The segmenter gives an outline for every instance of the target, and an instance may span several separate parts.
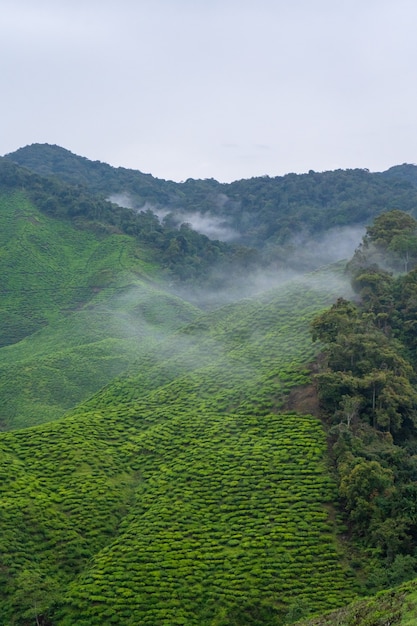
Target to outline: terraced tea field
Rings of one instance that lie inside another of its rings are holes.
[[[284,410],[289,390],[310,380],[307,365],[314,353],[308,329],[309,320],[333,298],[329,273],[324,282],[319,276],[198,317],[173,335],[149,347],[129,371],[63,420],[1,435],[1,575],[5,624],[21,624],[41,601],[54,626],[118,624],[178,625],[282,624],[290,608],[299,603],[313,613],[342,605],[355,596],[357,586],[337,537],[331,509],[335,488],[326,464],[326,442],[318,418]],[[27,581],[31,582],[25,612],[19,592]]]
[[[201,316],[139,358],[126,375],[98,394],[86,406],[93,408],[112,407],[114,403],[129,405],[141,399],[144,393],[151,393],[155,401],[177,411],[200,408],[220,412],[265,414],[283,407],[289,391],[295,386],[302,385],[311,380],[307,364],[312,361],[317,347],[312,344],[309,325],[314,316],[333,301],[335,289],[342,290],[338,276],[329,271],[281,287],[253,300],[248,299]]]
[[[119,536],[95,557],[93,563],[70,588],[60,624],[115,624],[206,624],[233,623],[244,610],[265,610],[275,619],[284,616],[293,601],[306,602],[313,612],[337,606],[353,596],[354,587],[348,573],[341,566],[333,529],[324,504],[332,501],[334,486],[323,463],[324,441],[320,424],[312,417],[293,414],[267,415],[262,417],[187,413],[158,424],[131,440],[131,466],[141,477],[132,509],[119,528]],[[154,419],[160,417],[156,408],[152,412]]]
[[[0,194],[0,272],[2,277],[0,295],[0,430],[21,428],[56,419],[88,397],[126,369],[140,353],[150,348],[154,343],[193,319],[199,311],[187,302],[167,293],[149,280],[155,270],[148,258],[148,250],[138,247],[133,238],[118,234],[102,236],[76,228],[72,224],[45,216],[26,199],[23,193]]]
[[[228,620],[245,605],[249,609],[265,606],[278,620],[295,600],[304,601],[314,612],[337,606],[352,597],[355,587],[348,572],[342,567],[326,505],[334,497],[334,488],[323,459],[325,444],[320,423],[313,417],[288,413],[267,415],[263,417],[188,413],[168,418],[164,407],[145,405],[115,422],[113,414],[86,414],[84,420],[72,419],[28,431],[3,435],[2,518],[2,571],[6,589],[13,593],[12,579],[20,570],[34,567],[69,590],[57,624],[140,624],[215,624],[222,614]],[[79,570],[81,575],[70,583]]]

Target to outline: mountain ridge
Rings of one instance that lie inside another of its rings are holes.
[[[415,214],[417,203],[417,166],[410,165],[395,166],[383,173],[372,173],[364,169],[338,170],[319,173],[312,171],[306,174],[290,174],[274,177],[257,177],[222,184],[213,179],[191,180],[180,183],[155,178],[151,175],[124,168],[115,168],[106,164],[77,156],[63,148],[46,144],[34,144],[8,154],[6,158],[39,173],[56,176],[68,183],[85,185],[88,190],[107,198],[114,197],[136,211],[149,209],[177,228],[183,223],[188,223],[197,230],[212,237],[234,242],[261,250],[265,259],[284,262],[286,253],[279,255],[279,249],[284,244],[296,245],[297,240],[306,245],[309,236],[349,225],[364,225],[382,211],[398,208]]]
[[[189,178],[185,181],[178,182],[171,179],[159,178],[148,172],[122,166],[114,166],[100,160],[92,160],[57,144],[41,143],[33,143],[19,148],[2,156],[19,164],[26,163],[32,165],[27,169],[34,169],[38,154],[42,154],[43,159],[44,175],[48,174],[51,170],[51,162],[65,162],[67,157],[71,158],[74,164],[80,161],[87,167],[103,167],[109,172],[115,169],[120,171],[139,174],[144,177],[160,182],[182,186],[188,181],[200,182],[205,181],[226,187],[244,180],[262,180],[274,178],[280,179],[289,176],[304,176],[327,173],[337,171],[362,171],[387,177],[400,179],[401,178],[411,180],[415,186],[417,175],[417,165],[413,163],[404,163],[391,166],[385,170],[371,171],[367,168],[353,168],[317,171],[311,169],[307,172],[296,173],[292,172],[274,176],[268,174],[246,178],[240,178],[230,182],[221,182],[212,177],[208,178]]]

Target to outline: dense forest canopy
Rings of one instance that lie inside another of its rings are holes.
[[[284,259],[279,247],[296,239],[301,242],[305,236],[356,223],[364,225],[381,212],[396,209],[414,213],[417,209],[417,167],[412,165],[397,166],[383,173],[372,173],[365,169],[339,170],[320,173],[311,171],[307,174],[291,174],[275,177],[264,176],[222,184],[212,179],[200,180],[189,179],[182,183],[156,179],[148,174],[122,168],[115,168],[97,161],[93,162],[59,147],[45,144],[33,144],[8,155],[7,158],[42,175],[52,175],[67,183],[81,185],[90,191],[108,198],[125,198],[124,202],[138,210],[149,208],[155,212],[164,214],[171,224],[189,223],[207,227],[201,217],[209,217],[218,227],[219,239],[222,232],[228,240],[262,250],[266,257]]]
[[[416,354],[417,252],[417,221],[408,214],[398,210],[380,214],[368,228],[362,243],[347,268],[359,301],[354,303],[341,298],[327,311],[315,319],[312,325],[313,339],[323,342],[325,350],[320,372],[316,377],[323,414],[327,416],[334,460],[339,478],[339,494],[352,532],[361,544],[374,549],[383,563],[374,567],[368,584],[394,584],[417,575],[417,520],[415,506],[417,499],[417,363]]]

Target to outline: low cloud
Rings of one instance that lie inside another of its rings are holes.
[[[213,308],[245,298],[252,297],[294,280],[299,280],[307,274],[342,260],[349,260],[361,242],[366,230],[365,225],[335,227],[316,235],[301,230],[288,242],[279,247],[272,247],[269,254],[266,248],[264,259],[269,258],[262,267],[249,272],[242,270],[241,274],[230,275],[230,271],[224,271],[221,267],[217,267],[200,287],[174,287],[177,294],[204,308]],[[217,239],[226,242],[239,242],[240,234],[227,224],[226,219],[208,213],[179,211],[175,212],[165,207],[160,207],[148,202],[139,207],[128,193],[120,193],[111,195],[110,200],[122,206],[138,211],[151,210],[161,221],[165,220],[173,227],[179,227],[184,223],[189,224],[192,229],[212,239]],[[340,287],[345,294],[348,289],[348,281],[341,277],[340,272],[331,279],[341,281]],[[229,199],[223,194],[219,194],[217,202],[221,208]],[[334,285],[329,285],[329,289],[334,289]]]
[[[178,294],[204,308],[213,308],[237,301],[241,299],[254,297],[293,281],[302,281],[311,287],[314,282],[314,288],[330,292],[337,292],[346,297],[352,297],[350,282],[343,272],[344,264],[331,268],[334,263],[349,260],[360,243],[365,232],[365,227],[361,226],[337,227],[315,237],[302,232],[286,245],[280,248],[270,263],[263,267],[233,275],[217,266],[200,288],[179,288]],[[317,271],[328,267],[324,273]]]
[[[116,194],[111,194],[108,198],[109,201],[121,207],[130,209],[134,210],[135,208],[135,204],[132,198],[126,193],[118,193]]]
[[[314,270],[321,266],[330,264],[345,259],[347,260],[351,258],[354,252],[361,242],[366,230],[365,225],[357,225],[353,226],[336,227],[318,235],[313,235],[306,233],[300,233],[291,239],[289,243],[284,246],[283,250],[287,266],[299,270]]]
[[[216,217],[212,215],[197,212],[191,213],[175,214],[175,218],[180,223],[186,223],[190,225],[192,229],[212,239],[226,242],[235,240],[239,238],[239,234],[230,227],[227,224],[224,219]]]
[[[225,219],[209,214],[205,214],[198,212],[172,211],[172,209],[158,206],[148,201],[144,204],[140,206],[135,201],[129,193],[123,192],[109,195],[109,201],[122,207],[137,211],[152,211],[161,222],[165,217],[169,216],[171,224],[179,228],[184,223],[189,224],[192,229],[201,234],[205,235],[211,239],[227,242],[239,239],[240,235],[228,225]],[[221,207],[227,202],[228,198],[223,194],[219,194],[216,200],[217,205]]]

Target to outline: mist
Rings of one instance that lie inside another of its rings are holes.
[[[243,269],[237,273],[217,266],[198,287],[179,285],[170,288],[181,297],[206,310],[223,306],[243,299],[257,297],[264,293],[288,284],[293,281],[300,281],[331,292],[335,290],[345,297],[353,297],[350,282],[344,271],[346,264],[360,243],[365,232],[365,225],[336,227],[319,236],[300,233],[277,251],[274,247],[274,255],[261,265],[251,270]],[[323,269],[325,277],[321,286],[319,277]],[[264,255],[268,259],[268,250]]]
[[[348,261],[360,244],[366,231],[366,224],[359,225],[334,227],[321,234],[312,234],[305,230],[300,231],[280,247],[273,243],[268,250],[268,243],[260,252],[261,264],[250,270],[217,266],[197,285],[168,284],[164,286],[171,294],[176,295],[197,307],[208,310],[238,301],[244,298],[251,298],[296,280],[306,280],[310,273],[333,264]],[[137,211],[151,210],[161,222],[165,221],[169,226],[179,228],[183,223],[187,224],[194,230],[210,238],[228,242],[239,243],[240,234],[228,225],[224,218],[197,211],[189,213],[185,211],[175,212],[165,207],[159,207],[149,202],[139,207],[133,198],[127,193],[120,193],[111,195],[110,200],[124,207]],[[343,294],[350,293],[349,281],[343,277],[343,263],[333,271],[331,282],[338,281]],[[219,197],[219,203],[225,202],[225,198]]]
[[[305,274],[294,271],[273,271],[272,267],[265,271],[253,272],[248,276],[236,280],[232,286],[216,289],[207,289],[202,286],[198,289],[180,289],[174,291],[186,302],[180,303],[171,289],[170,297],[163,288],[159,291],[138,282],[129,285],[113,294],[110,300],[98,307],[106,316],[107,330],[110,336],[127,339],[136,352],[135,357],[124,376],[132,372],[135,382],[132,392],[140,398],[142,384],[148,391],[162,386],[179,377],[210,365],[210,370],[218,365],[228,371],[231,381],[235,375],[256,379],[257,374],[256,367],[249,361],[242,364],[230,357],[229,353],[234,342],[239,346],[239,340],[235,338],[227,321],[229,314],[227,310],[212,317],[211,312],[226,305],[251,303],[250,307],[245,309],[252,321],[243,316],[238,329],[244,328],[244,341],[249,343],[268,342],[267,334],[252,326],[255,312],[272,302],[278,321],[280,314],[279,298],[285,308],[292,293],[301,293],[308,300],[312,291],[319,291],[327,296],[329,303],[338,296],[351,297],[350,283],[343,270],[345,266],[341,264]],[[185,304],[185,314],[178,316],[178,309]],[[158,376],[154,378],[153,367],[158,367]],[[186,304],[191,301],[197,306],[193,309]],[[228,377],[224,382],[225,389],[229,383]],[[183,384],[195,384],[192,379]],[[213,335],[213,322],[217,330]],[[224,323],[217,324],[223,318]]]
[[[287,259],[288,266],[300,270],[314,270],[321,266],[337,262],[345,259],[349,260],[361,242],[366,230],[366,226],[361,224],[352,226],[334,227],[321,234],[317,235],[301,232],[291,239],[289,243],[284,247],[285,255]]]
[[[135,275],[123,275],[123,284],[113,285],[92,294],[92,298],[80,309],[73,312],[70,319],[66,318],[40,330],[30,337],[32,352],[41,360],[57,336],[65,347],[65,364],[62,363],[62,354],[51,349],[48,367],[56,368],[56,374],[51,374],[51,388],[75,404],[84,401],[116,377],[133,374],[136,379],[131,391],[139,398],[143,388],[149,389],[169,381],[179,375],[219,360],[226,364],[223,370],[232,376],[236,363],[225,354],[234,340],[239,347],[239,332],[228,338],[228,311],[216,312],[223,306],[250,300],[251,321],[244,324],[243,341],[250,341],[255,327],[256,311],[278,296],[271,312],[279,320],[281,303],[284,308],[294,286],[302,303],[304,294],[307,301],[313,289],[327,294],[322,302],[331,304],[338,296],[351,297],[350,283],[344,271],[344,262],[324,265],[324,261],[340,261],[341,256],[352,250],[360,239],[363,229],[341,228],[332,230],[321,238],[301,236],[281,251],[285,257],[285,264],[280,257],[250,271],[245,268],[216,268],[197,286],[160,283],[158,286]],[[69,385],[75,362],[81,374],[89,381],[80,397],[77,385]],[[30,418],[43,420],[44,408],[34,399]],[[214,339],[211,324],[219,313],[224,322],[222,329],[217,328]],[[249,362],[244,365],[243,381],[252,366]],[[56,407],[57,414],[69,408],[68,404]],[[160,368],[156,378],[154,367]],[[249,378],[256,379],[256,370]],[[304,265],[303,269],[299,269],[302,258]],[[210,312],[215,310],[214,317],[210,318]],[[261,341],[269,342],[266,335]],[[18,345],[12,351],[20,350]]]
[[[174,218],[178,225],[185,223],[190,225],[192,229],[214,240],[219,240],[225,242],[229,242],[237,240],[240,236],[238,232],[229,227],[224,219],[208,214],[203,214],[199,212],[193,213],[175,213]]]
[[[132,209],[130,210],[135,210],[135,205],[134,201],[128,193],[121,192],[123,193],[119,193],[111,194],[107,199],[107,200],[123,208]]]
[[[229,226],[225,219],[206,213],[204,214],[198,211],[192,212],[177,210],[162,206],[158,206],[148,201],[139,206],[137,201],[127,192],[113,193],[107,198],[109,201],[121,207],[136,211],[150,211],[155,214],[162,224],[164,218],[168,220],[169,225],[179,229],[182,224],[188,224],[193,230],[214,240],[219,240],[225,242],[235,241],[239,239],[240,234]],[[219,194],[217,200],[217,205],[222,206],[227,201],[227,197],[223,194]]]

